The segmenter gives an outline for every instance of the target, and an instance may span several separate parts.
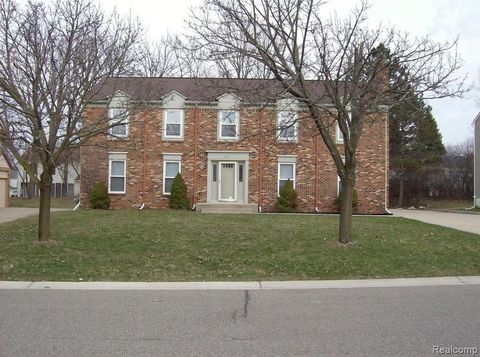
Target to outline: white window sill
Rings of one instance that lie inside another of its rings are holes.
[[[108,191],[108,194],[115,195],[124,195],[126,194],[125,190],[124,192],[113,191],[112,193],[112,191]]]
[[[298,143],[298,139],[277,139],[277,142],[282,143]]]
[[[179,142],[184,141],[184,138],[182,137],[162,137],[162,140],[165,141],[174,141]]]
[[[239,137],[234,138],[224,137],[219,137],[218,136],[217,141],[222,142],[234,142],[239,141]]]

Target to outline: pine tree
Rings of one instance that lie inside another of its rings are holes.
[[[96,209],[108,209],[110,206],[110,200],[106,186],[104,182],[100,181],[95,184],[95,185],[90,194],[90,202],[91,208]]]
[[[434,117],[431,112],[431,107],[425,104],[422,98],[412,97],[411,99],[390,109],[390,143],[390,187],[392,202],[395,197],[398,206],[417,204],[420,198],[428,196],[430,192],[429,182],[431,177],[438,173],[445,152],[445,148],[442,142],[442,137],[439,131]]]
[[[288,213],[295,212],[297,207],[297,197],[298,195],[296,191],[293,186],[293,182],[289,179],[288,179],[285,184],[280,191],[279,196],[277,202],[277,211],[281,213]]]
[[[171,187],[171,191],[169,201],[170,208],[175,209],[183,209],[187,210],[190,208],[190,204],[188,196],[187,187],[180,173],[178,173],[175,177],[172,183]]]

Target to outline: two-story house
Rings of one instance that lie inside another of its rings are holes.
[[[298,192],[298,210],[302,212],[338,212],[337,198],[341,189],[334,162],[305,106],[293,97],[287,96],[274,80],[241,79],[145,78],[110,78],[104,80],[92,93],[90,103],[84,115],[83,125],[94,125],[100,120],[121,121],[107,133],[98,135],[81,147],[81,204],[87,206],[92,187],[98,181],[104,181],[108,187],[112,208],[167,208],[172,180],[180,171],[188,187],[192,208],[205,211],[212,207],[246,207],[253,211],[274,212],[279,191],[289,178]],[[356,188],[358,196],[358,212],[380,214],[386,212],[388,186],[388,111],[383,108],[372,114],[359,143]],[[338,147],[343,148],[343,138],[333,119],[326,117]],[[320,99],[324,93],[321,82],[311,82]]]

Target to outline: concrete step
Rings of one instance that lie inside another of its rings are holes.
[[[200,203],[196,205],[196,211],[204,213],[258,213],[258,204],[243,204],[211,203]]]

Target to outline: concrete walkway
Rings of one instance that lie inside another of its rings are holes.
[[[0,208],[0,224],[3,223],[34,215],[38,215],[38,208],[33,208],[13,207],[7,208]],[[58,211],[64,211],[68,209],[55,208],[51,208],[51,212]]]
[[[480,235],[480,216],[473,214],[451,213],[438,211],[398,209],[390,209],[394,216],[417,220],[423,222],[456,229]]]
[[[480,285],[480,276],[453,276],[449,277],[413,278],[371,279],[333,280],[278,281],[261,281],[227,282],[218,281],[210,282],[98,282],[50,282],[42,281],[38,282],[20,281],[0,281],[0,290],[6,289],[37,290],[49,289],[52,290],[276,290],[309,289],[354,288],[379,288],[402,287],[437,286]]]

